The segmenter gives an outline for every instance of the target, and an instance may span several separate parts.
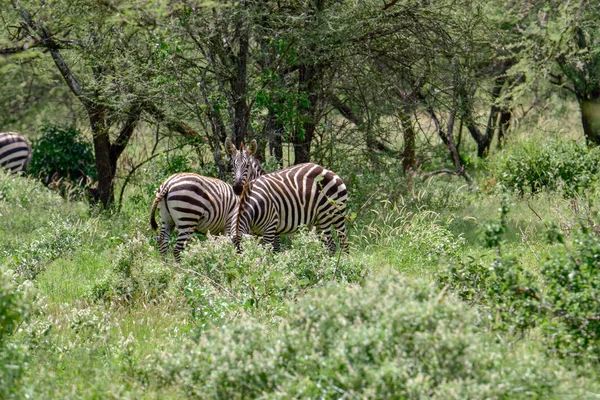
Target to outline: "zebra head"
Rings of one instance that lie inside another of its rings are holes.
[[[233,172],[233,188],[236,195],[241,195],[244,185],[260,176],[264,174],[264,172],[258,161],[254,156],[257,148],[257,144],[256,140],[252,140],[246,148],[242,142],[239,151],[235,146],[229,137],[227,137],[225,143],[226,150],[231,155],[231,159]]]

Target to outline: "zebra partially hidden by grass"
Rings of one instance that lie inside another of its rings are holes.
[[[234,192],[232,186],[218,179],[207,177],[192,173],[176,173],[168,178],[160,187],[151,208],[151,216],[150,221],[152,229],[156,231],[158,227],[155,218],[156,208],[158,208],[162,221],[162,226],[158,239],[160,253],[166,258],[170,234],[173,228],[177,228],[178,234],[177,241],[173,251],[175,260],[179,262],[186,243],[194,232],[205,234],[209,232],[216,235],[229,232],[236,214],[239,198]]]
[[[18,134],[10,132],[0,132],[0,166],[14,173],[21,171],[26,171],[27,168],[31,159],[31,147],[27,139]]]
[[[297,231],[301,226],[314,227],[320,232],[331,254],[335,253],[336,245],[332,235],[332,229],[337,232],[341,249],[348,252],[348,245],[345,227],[345,212],[348,195],[345,184],[337,174],[314,163],[307,163],[290,167],[258,177],[245,185],[241,197],[236,220],[231,229],[231,235],[239,252],[243,234],[252,234],[262,236],[265,244],[271,244],[274,251],[280,251],[279,235]]]

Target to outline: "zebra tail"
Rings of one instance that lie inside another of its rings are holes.
[[[160,202],[164,197],[168,191],[168,187],[163,187],[165,188],[160,188],[159,192],[157,192],[156,197],[152,205],[150,214],[150,222],[152,230],[155,231],[158,229],[158,225],[155,218],[156,211],[157,207]]]

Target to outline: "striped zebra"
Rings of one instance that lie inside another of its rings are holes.
[[[27,139],[18,134],[10,132],[0,132],[0,166],[11,171],[13,173],[26,170],[31,159],[31,147]]]
[[[244,185],[253,180],[265,174],[265,172],[259,162],[254,156],[257,148],[257,144],[256,140],[252,140],[249,145],[245,148],[242,142],[239,151],[235,146],[229,137],[227,137],[225,143],[226,149],[231,156],[233,171],[233,187],[234,191],[237,195],[241,195]]]
[[[301,226],[314,227],[323,234],[325,243],[332,255],[337,250],[332,235],[332,228],[337,232],[341,247],[347,253],[348,246],[345,228],[345,212],[348,195],[345,184],[337,174],[314,163],[307,163],[290,167],[264,175],[248,183],[242,193],[236,219],[230,233],[239,252],[243,234],[252,234],[263,236],[264,243],[273,245],[273,251],[280,251],[279,235],[297,231]]]
[[[218,179],[206,177],[192,173],[176,173],[168,178],[160,187],[152,204],[150,221],[152,229],[156,231],[158,227],[155,218],[156,209],[158,206],[162,222],[162,227],[158,239],[160,252],[165,259],[171,230],[175,227],[178,232],[177,242],[173,250],[175,259],[178,263],[186,243],[194,232],[205,234],[209,232],[213,234],[221,234],[229,231],[237,210],[239,199],[234,193],[232,186]]]

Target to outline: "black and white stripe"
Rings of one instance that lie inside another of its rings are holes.
[[[160,187],[151,208],[151,226],[154,231],[158,228],[155,216],[157,206],[163,223],[158,239],[160,252],[165,258],[166,256],[171,229],[176,228],[178,232],[178,238],[174,250],[175,261],[180,261],[180,254],[183,250],[187,241],[194,232],[202,233],[221,234],[229,231],[237,210],[239,198],[234,192],[232,186],[218,179],[207,177],[192,173],[176,173],[167,179]]]
[[[31,147],[27,139],[18,134],[10,132],[0,132],[0,166],[13,172],[25,171],[27,168],[31,158]]]
[[[257,144],[256,140],[252,140],[246,148],[242,142],[239,151],[235,146],[229,137],[226,138],[225,146],[231,157],[233,172],[233,185],[234,191],[237,195],[241,195],[244,185],[253,180],[265,174],[265,173],[260,163],[254,156],[257,148]]]
[[[272,245],[275,251],[279,251],[279,235],[294,232],[301,226],[314,227],[323,234],[325,242],[332,254],[336,251],[336,245],[332,236],[332,230],[337,231],[341,248],[347,252],[348,246],[345,225],[345,212],[348,195],[345,184],[337,174],[316,164],[308,163],[286,168],[282,170],[264,175],[252,181],[245,186],[241,198],[235,223],[232,227],[231,234],[239,251],[242,234],[252,234],[262,236],[265,243]]]

